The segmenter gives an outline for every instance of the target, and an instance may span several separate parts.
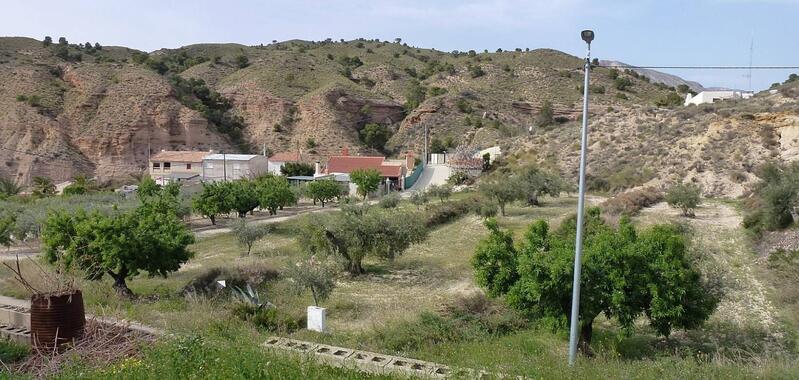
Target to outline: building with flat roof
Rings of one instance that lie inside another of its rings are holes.
[[[273,174],[280,175],[282,167],[287,163],[292,162],[302,162],[302,155],[300,151],[295,152],[283,152],[277,153],[272,156],[268,158],[268,171]]]
[[[694,105],[713,103],[717,101],[735,99],[748,99],[755,95],[750,91],[728,90],[709,90],[707,91],[703,91],[695,95],[687,94],[684,104],[686,106],[693,104]]]
[[[218,154],[210,154],[204,157],[202,163],[202,179],[205,181],[224,181],[235,180],[245,178],[254,178],[268,172],[268,160],[265,156],[249,154],[228,154],[220,153]]]

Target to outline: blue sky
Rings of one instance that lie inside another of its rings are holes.
[[[594,56],[639,65],[748,65],[750,40],[754,37],[754,65],[782,65],[799,66],[799,42],[795,30],[799,17],[799,0],[680,0],[602,1],[572,0],[526,1],[508,0],[413,0],[327,1],[295,0],[291,1],[217,0],[172,1],[168,0],[104,1],[72,0],[63,1],[5,0],[0,18],[0,35],[41,38],[45,35],[64,36],[73,42],[97,41],[104,45],[121,45],[148,51],[200,42],[235,42],[249,44],[267,43],[272,40],[303,39],[314,40],[364,37],[391,40],[398,37],[415,46],[435,48],[443,51],[550,47],[576,55],[584,55],[584,45],[579,38],[579,30],[593,28],[598,36],[592,47]],[[669,70],[673,73],[709,86],[749,88],[746,71],[703,71]],[[767,88],[772,82],[784,80],[791,71],[755,71],[752,82],[755,90]]]

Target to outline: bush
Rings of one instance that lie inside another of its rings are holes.
[[[471,180],[470,176],[466,172],[462,171],[456,171],[449,176],[448,180],[447,178],[447,183],[452,186],[456,186],[465,184]]]
[[[388,141],[391,136],[391,132],[387,125],[369,123],[364,126],[359,133],[360,140],[369,147],[379,150],[383,150],[387,141]]]
[[[281,174],[287,177],[296,176],[310,176],[314,175],[315,171],[314,166],[308,163],[298,162],[286,162],[280,169]]]
[[[232,314],[242,320],[250,322],[259,327],[273,333],[288,334],[300,329],[305,325],[305,317],[296,317],[273,307],[259,307],[255,305],[242,302],[236,302],[231,309]]]
[[[754,232],[758,233],[764,230],[774,230],[786,228],[793,223],[793,211],[799,199],[799,164],[793,163],[788,165],[769,163],[762,166],[758,171],[758,175],[762,180],[756,185],[753,198],[747,205],[748,211],[745,216],[743,223],[744,227]]]
[[[646,187],[640,189],[632,190],[619,194],[603,202],[600,206],[606,214],[615,215],[623,215],[632,216],[637,214],[642,208],[651,206],[659,202],[663,199],[663,193],[653,187]]]
[[[698,185],[681,183],[674,186],[668,190],[665,198],[668,204],[672,207],[679,208],[684,216],[690,217],[694,216],[694,209],[697,207],[701,200],[701,191]]]
[[[195,277],[187,284],[183,287],[180,293],[184,295],[191,294],[199,294],[207,296],[218,294],[222,290],[216,281],[220,280],[226,280],[226,289],[243,288],[248,284],[259,285],[265,282],[277,279],[279,276],[279,272],[270,266],[263,264],[251,264],[246,266],[226,267],[217,267],[207,269]]]
[[[0,363],[11,363],[19,361],[25,358],[30,354],[30,350],[27,346],[3,339],[0,339]]]
[[[392,208],[396,208],[400,202],[400,198],[399,194],[395,192],[390,193],[385,195],[380,199],[378,203],[379,207],[387,209]]]
[[[426,226],[430,228],[449,222],[467,214],[472,211],[474,201],[471,199],[463,199],[450,202],[429,205],[427,211]]]

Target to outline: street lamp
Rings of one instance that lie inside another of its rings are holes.
[[[570,325],[569,358],[569,365],[573,367],[576,358],[578,335],[580,291],[581,271],[581,258],[582,252],[584,223],[585,175],[588,127],[588,102],[590,67],[590,45],[594,38],[594,32],[590,30],[583,30],[581,33],[581,39],[587,43],[587,53],[584,64],[584,74],[583,112],[581,136],[580,161],[579,172],[579,191],[577,211],[577,224],[575,253],[572,303]]]

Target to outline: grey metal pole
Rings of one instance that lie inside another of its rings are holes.
[[[226,155],[223,151],[222,153],[223,157],[223,182],[225,182],[227,181],[226,172]]]
[[[569,365],[573,366],[576,359],[577,347],[579,336],[578,328],[579,322],[579,313],[581,270],[581,258],[583,245],[585,182],[585,175],[587,148],[588,124],[588,104],[590,65],[590,41],[586,41],[588,44],[588,49],[585,61],[584,68],[585,73],[584,84],[583,117],[582,122],[581,141],[579,175],[579,191],[577,211],[577,222],[575,255],[573,285],[573,292],[570,325],[569,358]]]
[[[428,162],[428,152],[427,139],[428,135],[427,128],[428,128],[426,123],[424,124],[423,141],[424,145],[423,149],[424,153],[423,162],[423,166],[426,166]]]

